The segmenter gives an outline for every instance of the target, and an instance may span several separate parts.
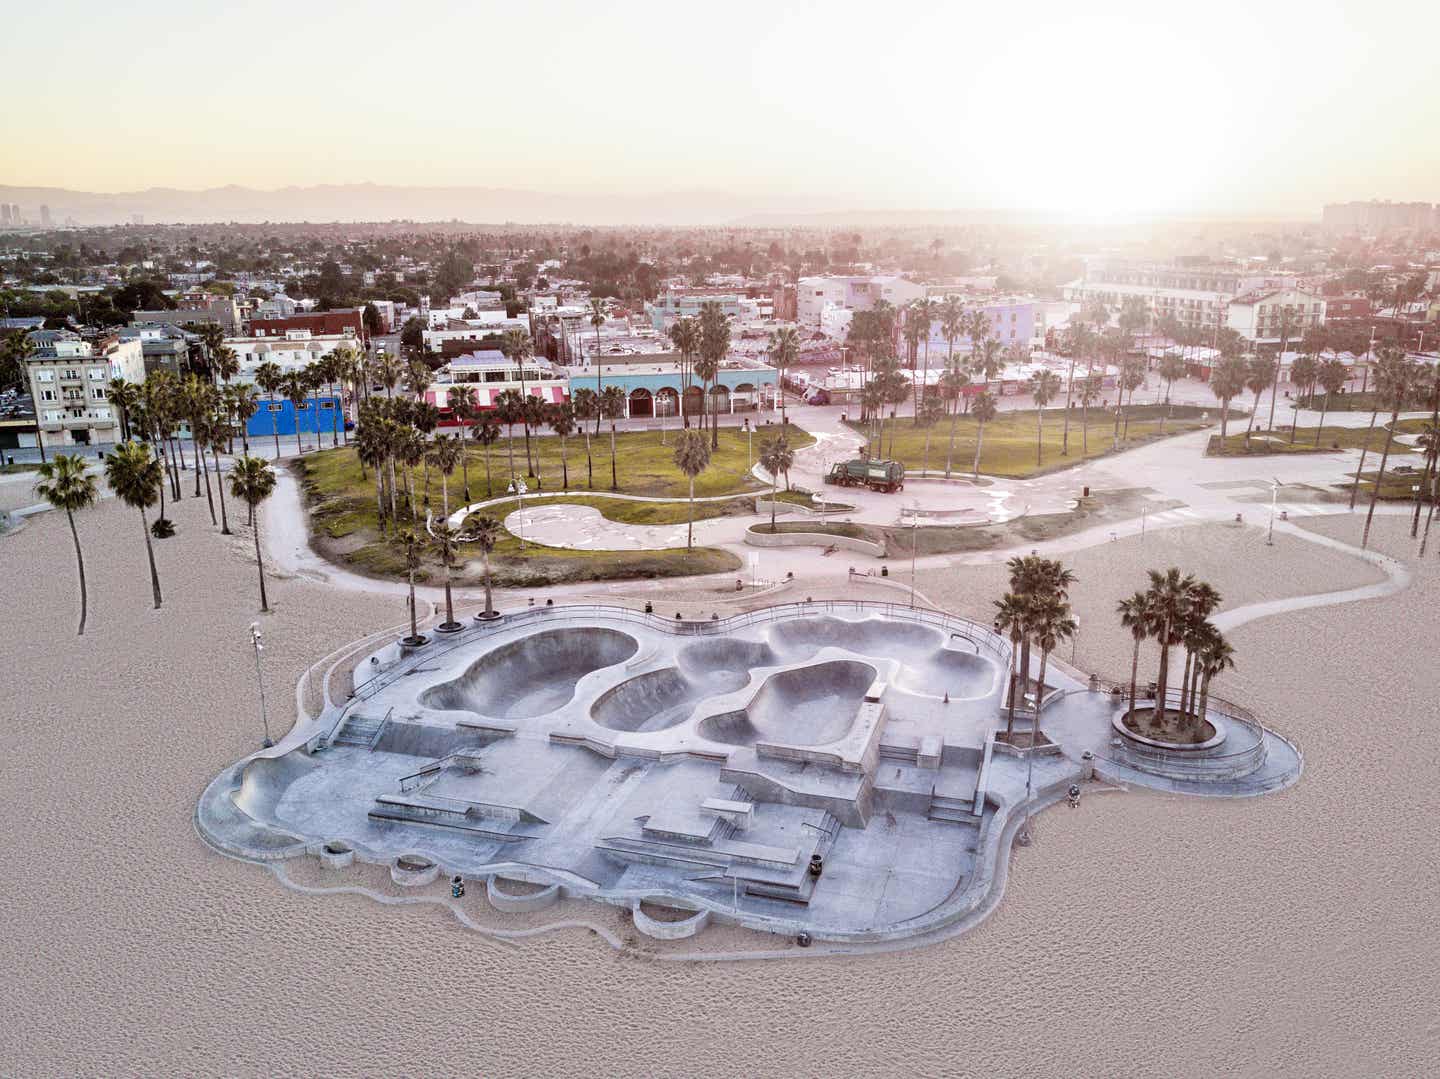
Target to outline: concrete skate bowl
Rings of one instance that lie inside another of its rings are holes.
[[[705,676],[716,672],[731,671],[747,672],[751,669],[778,665],[779,660],[774,650],[767,644],[725,637],[701,641],[687,645],[678,652],[677,661],[681,669],[691,675]]]
[[[852,621],[826,616],[794,619],[777,624],[770,630],[769,637],[774,648],[785,660],[794,661],[806,658],[826,647],[837,647],[860,654],[893,659],[905,664],[939,651],[945,639],[938,630],[911,622],[874,619]]]
[[[639,649],[637,640],[625,633],[600,627],[555,629],[537,633],[494,649],[478,659],[459,677],[426,690],[419,699],[422,706],[443,710],[464,710],[499,719],[523,719],[546,715],[572,700],[577,683],[589,673],[629,660]]]
[[[941,648],[926,655],[904,661],[894,680],[894,685],[907,692],[940,698],[947,695],[952,700],[981,699],[996,690],[999,669],[993,662],[973,652]]]
[[[661,730],[677,725],[688,719],[697,703],[704,698],[741,689],[749,680],[749,672],[722,668],[705,673],[687,674],[677,667],[668,667],[629,679],[602,694],[591,707],[591,717],[600,725],[620,732],[645,732]]]
[[[722,744],[748,746],[760,742],[806,746],[825,745],[843,738],[849,731],[865,695],[878,673],[870,664],[847,660],[834,660],[784,671],[769,676],[745,709],[707,717],[700,722],[697,730],[701,737]]]

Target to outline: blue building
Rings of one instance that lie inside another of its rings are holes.
[[[294,436],[297,431],[297,413],[295,405],[286,398],[262,398],[258,402],[258,408],[247,424],[247,437],[254,438],[276,434]],[[339,396],[323,394],[309,397],[300,407],[298,415],[300,433],[321,434],[338,434],[345,426],[344,413]]]

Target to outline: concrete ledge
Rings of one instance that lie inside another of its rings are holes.
[[[323,865],[330,869],[342,869],[350,867],[355,862],[355,850],[342,841],[329,841],[321,846],[318,855]]]
[[[885,552],[883,545],[852,537],[819,533],[792,532],[776,533],[758,533],[753,527],[746,530],[744,540],[747,545],[766,548],[809,546],[832,547],[870,555],[877,558],[884,556]]]
[[[530,912],[544,910],[556,904],[561,897],[560,884],[550,884],[537,891],[517,892],[507,891],[497,882],[509,880],[497,875],[486,879],[486,895],[490,904],[498,910],[508,912]],[[516,880],[515,884],[522,884],[526,882]]]
[[[632,903],[631,910],[633,922],[637,930],[654,939],[667,940],[677,940],[686,939],[694,936],[708,925],[711,915],[709,910],[697,910],[690,917],[675,921],[671,921],[653,918],[642,910],[642,900],[637,899]]]
[[[418,887],[430,884],[437,879],[440,871],[440,865],[428,856],[409,854],[396,859],[391,865],[390,872],[392,882],[403,887]],[[407,862],[415,867],[410,867]]]

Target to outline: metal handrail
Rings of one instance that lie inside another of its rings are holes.
[[[1253,741],[1237,749],[1225,743],[1210,749],[1176,751],[1150,747],[1128,740],[1121,741],[1121,755],[1151,763],[1171,765],[1183,760],[1188,771],[1229,771],[1238,763],[1254,758],[1257,765],[1265,759],[1265,729],[1248,709],[1220,697],[1207,695],[1206,714],[1228,720],[1239,726]],[[1100,691],[1112,694],[1118,690],[1122,697],[1128,698],[1128,683],[1119,683],[1096,679],[1095,685]],[[1180,689],[1167,687],[1166,708],[1174,706],[1178,711],[1182,694]],[[1137,692],[1136,704],[1153,699],[1142,696]]]

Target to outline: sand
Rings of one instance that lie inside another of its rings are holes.
[[[259,739],[248,635],[257,595],[246,535],[227,545],[211,533],[203,504],[187,498],[173,511],[183,533],[157,547],[168,603],[150,611],[138,516],[111,501],[81,515],[94,598],[88,635],[75,638],[74,566],[63,518],[48,513],[0,543],[10,623],[4,636],[7,747],[0,761],[6,925],[0,951],[9,989],[0,1074],[743,1074],[1208,1075],[1421,1074],[1440,1053],[1434,820],[1435,558],[1399,596],[1256,621],[1233,632],[1241,664],[1224,689],[1302,745],[1308,770],[1292,791],[1248,802],[1090,794],[1079,811],[1050,810],[1038,819],[1036,845],[1014,854],[1008,890],[997,912],[974,933],[928,949],[862,959],[690,964],[616,952],[584,928],[506,944],[463,929],[446,913],[389,907],[360,896],[312,898],[285,889],[265,870],[219,857],[196,838],[190,816],[202,785]],[[1170,535],[1174,559],[1119,543],[1075,555],[1083,631],[1078,658],[1128,665],[1128,645],[1100,643],[1107,605],[1138,585],[1143,568],[1175,561],[1215,582],[1230,604],[1369,581],[1375,572],[1298,541],[1273,549],[1274,562],[1227,553],[1197,531]],[[401,603],[295,581],[273,581],[266,664],[274,713],[289,714],[296,678],[314,658],[404,615]],[[925,572],[920,587],[973,613],[995,592],[996,568]],[[1402,553],[1402,521],[1378,522],[1379,541]]]

